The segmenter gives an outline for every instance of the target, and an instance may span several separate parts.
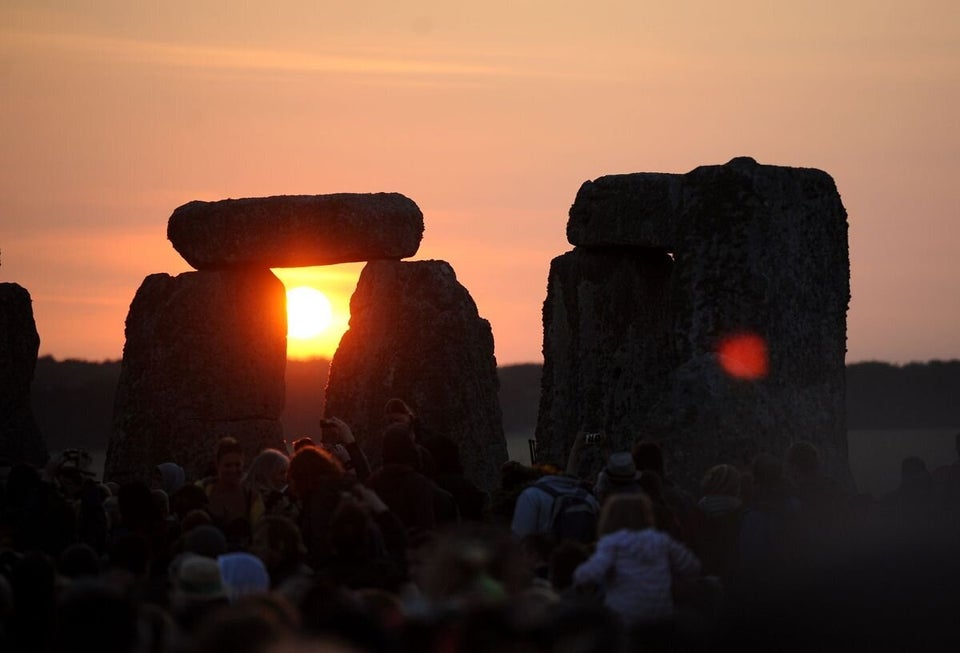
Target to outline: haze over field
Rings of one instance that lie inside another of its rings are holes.
[[[180,273],[190,269],[165,239],[166,220],[174,208],[189,201],[282,194],[394,191],[410,196],[423,210],[427,230],[417,258],[448,259],[494,329],[499,364],[541,360],[541,311],[550,259],[571,248],[565,241],[566,213],[581,183],[605,174],[642,171],[680,172],[746,155],[768,164],[821,168],[834,177],[850,217],[851,294],[847,361],[951,359],[960,356],[960,276],[957,208],[960,204],[960,136],[955,115],[960,99],[960,5],[949,0],[770,3],[763,0],[563,3],[535,1],[466,6],[432,0],[339,3],[290,1],[248,6],[202,0],[160,3],[6,0],[0,8],[0,249],[0,281],[16,281],[32,292],[43,354],[99,360],[121,356],[126,310],[145,275],[156,272]],[[333,303],[333,327],[346,329],[347,303],[362,265],[278,271],[289,288],[303,284],[323,290]],[[330,355],[338,336],[332,330],[290,353]]]

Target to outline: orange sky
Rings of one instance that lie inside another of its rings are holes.
[[[178,273],[190,269],[165,239],[166,221],[173,209],[187,201],[286,194],[397,191],[419,203],[427,229],[418,257],[448,259],[493,327],[499,364],[541,360],[541,311],[550,259],[570,249],[564,237],[568,209],[582,181],[606,174],[640,171],[681,172],[748,154],[763,163],[820,168],[833,175],[849,213],[853,296],[848,319],[848,360],[883,359],[897,362],[960,357],[960,123],[960,5],[954,1],[918,2],[819,0],[789,4],[759,0],[645,2],[485,2],[469,8],[445,1],[253,3],[254,9],[224,1],[132,3],[127,0],[3,0],[0,14],[0,281],[17,281],[32,293],[43,354],[94,359],[119,358],[127,309],[143,277],[154,272]],[[327,291],[342,317],[361,265],[283,272],[285,284],[309,283]]]

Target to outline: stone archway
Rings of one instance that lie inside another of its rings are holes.
[[[280,417],[283,410],[286,354],[285,290],[270,268],[311,266],[368,261],[352,303],[351,327],[333,361],[327,393],[337,414],[350,422],[360,442],[375,460],[379,455],[379,421],[385,397],[400,396],[414,402],[427,426],[476,452],[482,439],[484,456],[466,456],[466,474],[485,488],[492,486],[506,450],[496,392],[498,387],[491,329],[446,262],[401,260],[417,253],[424,229],[422,212],[412,200],[396,193],[272,197],[189,203],[175,210],[168,223],[168,237],[177,251],[197,270],[172,277],[163,273],[147,276],[134,298],[126,321],[126,340],[105,473],[108,479],[148,478],[154,464],[177,461],[193,479],[205,474],[217,439],[230,434],[241,442],[250,457],[265,447],[285,447]],[[404,330],[385,317],[391,315],[403,320]],[[394,282],[403,278],[404,292],[395,292]],[[359,311],[352,305],[367,302],[371,310]],[[390,355],[416,351],[418,356]]]

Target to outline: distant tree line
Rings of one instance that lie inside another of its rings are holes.
[[[960,428],[960,360],[911,363],[899,366],[881,362],[858,363],[847,366],[848,429]],[[32,400],[35,416],[50,450],[80,446],[92,449],[105,448],[112,426],[113,403],[120,371],[120,361],[93,362],[73,360],[58,361],[46,355],[38,360],[32,391]],[[329,360],[316,359],[307,361],[288,361],[286,377],[287,407],[282,421],[288,438],[319,435],[318,419],[323,415],[323,394],[329,371]],[[538,409],[541,366],[536,363],[499,367],[501,403],[505,432],[532,431],[535,427]]]

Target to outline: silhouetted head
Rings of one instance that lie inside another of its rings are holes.
[[[459,446],[452,440],[445,436],[440,435],[429,438],[424,444],[424,447],[429,450],[434,462],[436,474],[459,474],[463,472],[462,462],[461,464]]]
[[[392,464],[407,465],[416,469],[420,466],[420,455],[410,436],[408,426],[400,424],[395,424],[385,429],[382,442],[382,458],[384,464]]]
[[[287,480],[287,474],[290,462],[289,458],[279,450],[273,449],[265,449],[254,458],[243,478],[243,484],[249,488],[261,492],[278,491],[285,487]]]
[[[180,521],[181,528],[181,532],[184,536],[189,533],[197,527],[212,524],[212,518],[206,510],[198,508],[191,510],[184,515]]]
[[[666,505],[663,487],[663,481],[660,475],[654,471],[648,470],[640,473],[637,478],[637,483],[643,491],[653,503],[661,505]]]
[[[538,478],[540,474],[535,468],[524,465],[517,461],[505,461],[501,466],[500,471],[501,478],[500,485],[502,489],[509,491],[519,489]]]
[[[100,574],[100,560],[93,548],[84,543],[75,543],[65,549],[59,559],[58,570],[61,576],[72,579],[76,579],[85,577],[94,578]]]
[[[135,649],[137,641],[137,611],[133,602],[112,588],[100,583],[86,582],[72,586],[63,594],[57,613],[57,626],[53,641],[52,651],[74,651],[80,649],[109,653],[126,653]]]
[[[331,454],[325,450],[317,447],[305,447],[295,453],[290,462],[288,477],[290,488],[294,495],[302,500],[308,496],[317,488],[335,479],[340,479],[344,472],[341,463]]]
[[[604,505],[598,523],[598,538],[623,529],[639,531],[656,526],[651,499],[644,493],[633,493],[629,494],[617,494],[610,497]]]
[[[785,463],[791,474],[797,477],[807,477],[814,476],[818,473],[820,464],[820,454],[818,448],[810,442],[804,441],[799,441],[791,444],[785,452]]]
[[[123,524],[133,532],[149,532],[162,518],[160,510],[150,490],[144,482],[134,481],[122,485],[118,492],[118,509]]]
[[[266,567],[261,559],[250,553],[241,551],[228,553],[218,556],[217,561],[226,593],[230,602],[234,603],[244,597],[268,592],[270,588],[270,578]]]
[[[244,463],[243,452],[237,440],[231,437],[224,437],[219,440],[216,451],[216,466],[218,482],[233,485],[239,485],[243,474]]]
[[[704,496],[721,496],[740,497],[741,475],[735,466],[727,464],[720,464],[712,467],[705,473],[701,482],[701,491]]]
[[[412,425],[415,415],[411,408],[402,400],[398,398],[391,398],[385,403],[383,419],[385,427],[395,423],[404,424],[408,426]]]
[[[295,440],[292,446],[294,453],[305,447],[310,446],[316,446],[316,444],[312,438],[308,436],[304,436]]]
[[[367,542],[371,521],[366,511],[354,501],[345,500],[340,502],[333,514],[330,526],[330,539],[336,553],[341,556],[348,557],[362,555],[367,552],[368,546]]]
[[[203,488],[191,483],[183,486],[170,496],[170,503],[171,511],[176,514],[182,522],[191,511],[198,510],[204,510],[209,504],[209,500]]]
[[[164,490],[169,496],[181,488],[185,482],[185,472],[181,466],[171,462],[167,462],[156,465],[154,472],[154,487]]]
[[[638,471],[653,471],[663,477],[665,472],[663,452],[659,444],[651,441],[640,441],[635,444],[631,452],[635,464]]]
[[[307,552],[299,527],[290,519],[282,516],[274,515],[267,515],[260,519],[257,523],[254,531],[250,550],[264,562],[272,578],[276,581],[283,569],[292,569],[305,560]]]

